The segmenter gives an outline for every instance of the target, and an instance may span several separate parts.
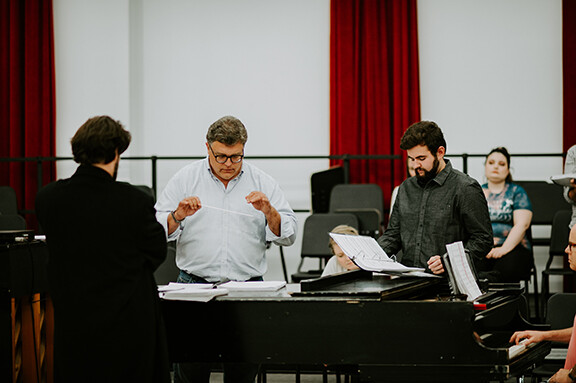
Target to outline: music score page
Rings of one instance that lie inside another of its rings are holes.
[[[354,261],[355,264],[364,270],[387,273],[406,273],[416,271],[424,271],[423,268],[408,267],[390,258],[373,237],[366,236],[346,235],[342,234],[328,233],[331,237],[347,256]]]

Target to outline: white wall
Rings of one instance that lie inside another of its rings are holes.
[[[226,113],[237,116],[246,124],[249,134],[246,155],[328,155],[329,148],[329,0],[169,0],[54,0],[56,58],[58,155],[70,157],[69,140],[79,126],[91,115],[108,114],[122,121],[133,133],[133,142],[126,156],[205,156],[204,137],[209,124]],[[484,153],[494,146],[505,145],[513,153],[561,152],[562,113],[561,82],[561,0],[436,0],[418,2],[422,118],[436,121],[446,133],[449,153]],[[310,208],[309,175],[328,167],[327,160],[275,161],[255,161],[280,182],[294,209]],[[514,159],[514,175],[519,179],[541,179],[561,171],[561,160]],[[125,160],[121,165],[120,177],[137,184],[151,184],[149,163]],[[159,164],[159,189],[183,165],[183,161],[164,161]],[[277,250],[270,250],[268,279],[282,279]],[[295,270],[300,251],[298,243],[285,251],[290,273]],[[470,161],[470,173],[482,181],[482,160]],[[68,177],[76,166],[70,163],[58,165],[59,177]],[[299,214],[302,223],[307,214]]]
[[[486,153],[496,146],[506,146],[511,153],[562,153],[562,65],[561,0],[481,0],[441,0],[427,1],[419,0],[418,7],[421,106],[422,118],[436,121],[444,131],[449,153],[464,153],[477,154]],[[519,158],[511,160],[513,178],[520,180],[547,180],[551,175],[562,173],[562,158]],[[468,173],[484,184],[483,158],[471,158],[468,164]],[[537,247],[535,253],[537,270],[543,270],[547,259],[547,248]],[[551,291],[561,291],[561,279],[554,276],[551,280]],[[549,230],[534,226],[535,237],[546,234]],[[454,166],[462,170],[462,160],[454,158]]]

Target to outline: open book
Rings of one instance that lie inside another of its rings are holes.
[[[366,236],[346,235],[342,234],[328,233],[347,256],[359,267],[364,270],[376,272],[389,273],[399,273],[424,272],[423,268],[408,267],[390,258],[373,237]]]
[[[461,241],[446,245],[447,253],[443,259],[444,267],[448,275],[453,294],[463,294],[467,295],[467,301],[473,301],[483,294],[478,285],[469,258],[464,249],[463,243]]]
[[[555,183],[556,184],[563,186],[570,186],[570,182],[572,179],[576,179],[576,173],[572,173],[570,174],[565,174],[557,175],[550,177],[551,181]]]

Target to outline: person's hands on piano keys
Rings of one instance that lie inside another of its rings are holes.
[[[511,337],[509,342],[516,345],[522,342],[526,346],[532,343],[537,343],[541,341],[546,340],[544,332],[542,331],[524,330],[526,331],[518,331],[514,333]]]

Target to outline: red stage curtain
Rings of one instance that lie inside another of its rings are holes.
[[[52,0],[1,0],[0,5],[0,138],[0,158],[12,158],[50,156],[55,156],[55,90],[54,67],[53,22]],[[34,201],[38,186],[37,162],[19,163],[0,162],[0,185],[10,185],[16,190],[20,209],[25,212],[34,210]],[[55,178],[55,167],[53,163],[43,166],[43,184]],[[30,228],[35,226],[35,220],[27,217]]]
[[[409,125],[420,120],[417,23],[416,0],[401,1],[391,0],[331,0],[331,36],[330,145],[330,154],[335,155],[349,154],[357,155],[405,155],[399,148],[400,138]],[[350,183],[377,183],[382,187],[386,206],[390,204],[390,196],[393,188],[404,180],[406,172],[405,161],[376,160],[366,161],[353,160],[350,164]],[[331,161],[335,165],[341,161]]]
[[[564,0],[562,12],[563,30],[563,151],[566,152],[571,146],[576,145],[576,23],[573,21],[576,20],[576,2],[572,0]]]

